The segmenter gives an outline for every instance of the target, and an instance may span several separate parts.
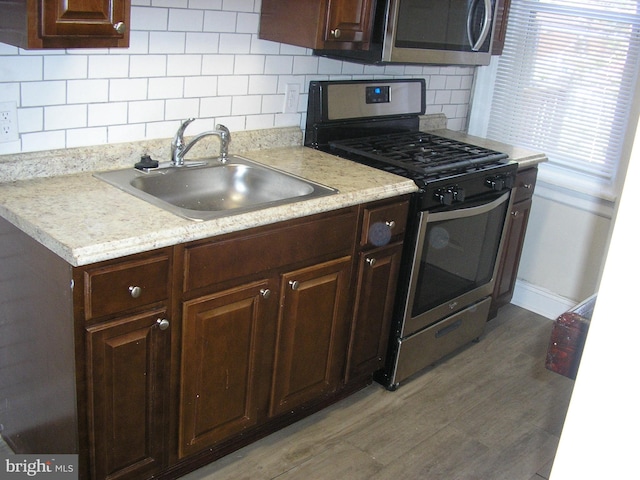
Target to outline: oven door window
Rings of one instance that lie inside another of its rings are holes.
[[[509,196],[508,192],[496,200],[472,207],[432,214],[423,213],[414,266],[413,283],[411,289],[413,294],[412,317],[416,317],[433,308],[449,302],[457,297],[484,285],[492,281],[501,240]]]

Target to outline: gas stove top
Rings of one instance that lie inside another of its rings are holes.
[[[330,141],[329,146],[332,152],[349,158],[365,161],[378,168],[413,179],[420,187],[432,181],[481,170],[485,170],[504,165],[508,160],[508,155],[496,151],[423,132],[402,132],[390,134]]]

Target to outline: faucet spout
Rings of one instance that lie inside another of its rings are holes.
[[[226,163],[228,156],[228,145],[231,140],[231,135],[227,127],[220,124],[216,125],[216,130],[201,133],[192,138],[189,143],[185,143],[184,138],[184,132],[189,124],[196,119],[190,118],[182,123],[175,135],[171,145],[171,163],[175,166],[184,166],[184,157],[193,146],[203,138],[213,135],[220,137],[220,149],[219,158],[222,163]]]

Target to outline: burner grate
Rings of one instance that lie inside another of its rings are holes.
[[[403,175],[412,177],[419,176],[431,177],[446,174],[452,174],[477,168],[483,165],[499,163],[509,156],[495,151],[422,132],[404,132],[384,135],[350,139],[330,142],[332,148],[374,160],[378,162],[404,170]]]

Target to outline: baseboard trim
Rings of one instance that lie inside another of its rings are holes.
[[[550,319],[555,320],[558,316],[574,307],[578,302],[558,295],[522,280],[517,280],[515,285],[514,294],[511,303],[543,316]]]

